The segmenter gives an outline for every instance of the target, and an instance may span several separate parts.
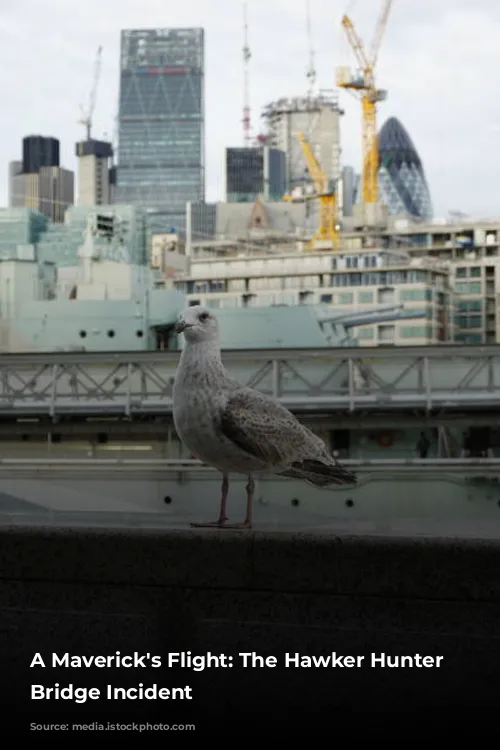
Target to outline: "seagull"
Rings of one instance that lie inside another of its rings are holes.
[[[340,465],[328,451],[324,442],[300,422],[295,416],[276,400],[251,388],[243,386],[228,373],[222,362],[218,321],[212,310],[200,305],[187,308],[177,321],[175,331],[184,335],[185,343],[176,373],[173,389],[173,418],[177,434],[193,455],[203,462],[217,469],[222,475],[219,518],[213,522],[190,524],[195,527],[214,527],[229,529],[251,529],[254,491],[254,475],[269,473],[301,479],[316,486],[357,484],[356,476]],[[229,524],[226,512],[230,473],[245,474],[248,480],[246,486],[247,502],[245,520],[241,523]]]

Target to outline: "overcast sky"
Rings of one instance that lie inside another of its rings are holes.
[[[243,37],[242,4],[239,0],[186,0],[175,4],[160,0],[88,0],[78,3],[65,0],[0,0],[0,100],[2,104],[0,206],[7,205],[7,162],[20,157],[22,136],[33,133],[57,136],[62,144],[62,165],[75,170],[74,142],[83,137],[84,129],[77,123],[81,105],[88,101],[97,46],[103,45],[102,70],[95,115],[94,136],[111,135],[117,104],[119,77],[119,41],[121,29],[187,26],[205,27],[206,59],[206,132],[207,200],[223,199],[222,163],[224,146],[242,144],[243,71],[241,50]],[[500,106],[498,71],[500,67],[500,2],[491,0],[395,0],[379,58],[377,83],[388,90],[388,99],[379,106],[378,125],[391,115],[402,120],[422,157],[437,215],[446,215],[449,210],[460,210],[475,216],[500,216],[499,162]],[[259,132],[261,106],[282,95],[304,95],[307,87],[305,72],[308,61],[305,0],[248,0],[251,50],[251,98],[254,132]],[[353,62],[340,23],[342,13],[348,11],[364,42],[370,44],[381,0],[310,0],[319,88],[333,89],[335,66]],[[360,104],[346,92],[339,94],[346,113],[342,121],[342,162],[360,168],[361,136]]]

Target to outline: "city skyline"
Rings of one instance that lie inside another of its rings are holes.
[[[55,136],[61,143],[61,163],[75,171],[74,143],[83,138],[83,128],[78,123],[81,104],[86,105],[91,88],[93,63],[98,45],[103,45],[102,71],[93,129],[94,138],[111,137],[118,102],[120,30],[127,28],[149,28],[198,26],[205,29],[206,71],[205,75],[207,200],[223,200],[225,147],[242,146],[243,70],[242,58],[243,26],[242,3],[217,0],[218,13],[200,1],[185,0],[181,9],[169,9],[167,14],[163,3],[146,0],[132,10],[110,1],[104,17],[96,0],[90,0],[84,7],[75,7],[70,19],[60,0],[48,0],[40,8],[22,0],[13,7],[2,9],[2,50],[10,65],[1,67],[0,85],[4,103],[2,143],[0,149],[3,177],[0,183],[0,205],[8,205],[8,165],[17,155],[21,138],[32,133]],[[437,216],[445,216],[449,210],[460,210],[475,216],[499,216],[496,166],[490,155],[496,152],[496,137],[500,129],[500,103],[488,94],[496,82],[497,35],[500,30],[500,10],[493,0],[477,0],[472,10],[466,0],[425,0],[416,7],[405,0],[395,0],[379,59],[377,83],[388,90],[388,100],[378,107],[378,128],[392,115],[400,120],[416,144],[423,161]],[[291,7],[282,0],[270,2],[248,1],[251,51],[250,84],[253,134],[260,132],[262,106],[277,97],[306,94],[308,51],[305,23],[305,2]],[[370,44],[380,3],[365,0],[334,2],[311,0],[312,26],[315,47],[318,88],[334,89],[335,66],[354,62],[339,22],[343,12],[348,11],[364,42]],[[359,103],[342,92],[339,99],[346,113],[342,119],[342,164],[361,168],[361,116]],[[48,17],[61,17],[61,24],[48,24]]]

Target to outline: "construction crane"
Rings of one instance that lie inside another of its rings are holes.
[[[319,163],[307,138],[303,132],[299,132],[297,135],[308,171],[314,185],[315,193],[310,195],[288,195],[284,196],[285,201],[300,202],[308,200],[319,200],[319,207],[318,228],[308,245],[309,250],[338,248],[339,228],[337,222],[337,210],[335,193],[329,189],[329,179]]]
[[[306,25],[308,48],[308,66],[306,70],[306,76],[308,83],[308,97],[310,100],[314,96],[316,84],[316,78],[317,76],[315,64],[315,53],[313,39],[311,19],[310,0],[306,0]]]
[[[243,126],[244,143],[245,147],[249,147],[251,143],[251,119],[250,96],[250,84],[249,80],[250,72],[251,51],[249,43],[248,30],[247,3],[245,2],[243,6],[244,40],[242,51],[243,53],[244,78],[243,95],[243,116],[242,120]]]
[[[378,176],[379,159],[376,124],[376,104],[386,98],[388,92],[375,88],[374,72],[381,43],[387,23],[393,0],[385,0],[379,18],[369,57],[367,55],[363,44],[357,33],[349,16],[343,15],[342,24],[359,66],[357,74],[353,74],[349,68],[341,67],[337,69],[337,85],[342,88],[349,89],[357,93],[362,103],[363,125],[363,151],[362,194],[364,203],[376,203],[378,199]]]
[[[82,112],[82,116],[78,121],[78,123],[84,125],[86,129],[86,139],[91,141],[91,134],[94,110],[95,108],[97,91],[100,77],[101,63],[102,47],[99,45],[94,65],[94,70],[93,83],[90,95],[88,107],[86,113],[83,109],[83,105],[81,108]]]

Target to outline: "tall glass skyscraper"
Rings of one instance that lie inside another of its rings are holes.
[[[41,167],[59,167],[60,149],[60,144],[58,139],[52,137],[36,136],[33,135],[23,138],[22,172],[31,174],[38,173]]]
[[[379,160],[379,169],[378,176],[382,202],[388,206],[389,213],[395,215],[407,213],[418,219],[427,220],[431,218],[433,213],[431,198],[422,163],[419,155],[409,135],[398,119],[391,117],[385,123],[381,129],[378,138]]]
[[[124,30],[121,35],[121,47],[118,163],[115,202],[139,205],[147,211],[149,230],[155,233],[184,232],[187,201],[197,202],[205,200],[204,149],[204,31],[194,29]]]
[[[276,149],[264,146],[253,148],[226,148],[226,202],[254,202],[260,194],[266,201],[281,201],[285,192],[286,184],[286,153]]]

